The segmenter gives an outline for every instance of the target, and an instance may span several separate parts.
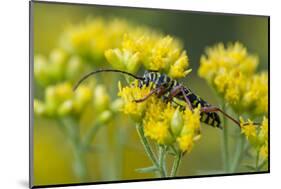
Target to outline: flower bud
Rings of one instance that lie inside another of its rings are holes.
[[[112,113],[110,111],[106,110],[107,111],[104,111],[100,114],[98,119],[100,123],[104,124],[108,122],[112,117]]]
[[[61,80],[64,76],[65,67],[66,63],[67,55],[64,51],[59,49],[56,49],[52,51],[50,55],[50,63],[48,67],[49,69],[49,74],[51,78],[53,81],[57,81]]]
[[[34,57],[34,75],[36,80],[39,84],[44,86],[48,84],[48,68],[47,61],[45,57],[41,55],[38,55]]]
[[[56,94],[55,88],[54,86],[50,86],[46,88],[45,94],[45,98],[47,105],[48,103],[52,103],[56,104],[57,103]]]
[[[139,56],[139,52],[135,53],[129,52],[131,51],[124,50],[124,61],[126,65],[127,71],[131,73],[136,73],[140,66]]]
[[[73,97],[73,92],[72,87],[70,83],[61,83],[63,84],[56,85],[55,88],[55,93],[56,97],[59,102],[62,102]]]
[[[92,93],[91,89],[85,86],[81,85],[82,86],[79,86],[75,92],[74,102],[75,104],[75,110],[76,112],[80,112],[85,105],[89,102],[91,101],[92,97]]]
[[[50,62],[56,64],[60,64],[66,62],[67,58],[67,53],[61,49],[54,49],[50,54],[49,58]]]
[[[58,114],[61,116],[64,116],[70,114],[73,108],[73,102],[72,100],[68,100],[64,102],[59,106],[58,110]]]
[[[125,68],[125,64],[123,63],[121,50],[117,49],[110,49],[106,51],[105,52],[105,56],[107,60],[112,66],[113,67],[117,69],[124,70]]]
[[[63,103],[66,99],[67,100],[71,98],[73,94],[72,89],[70,84],[66,83],[64,83],[54,86],[50,86],[46,88],[45,95],[45,103],[46,111],[47,115],[52,116],[56,115],[58,110],[58,108],[62,102]]]
[[[194,134],[194,128],[189,127],[186,125],[185,124],[182,128],[180,135],[183,135]]]
[[[122,108],[124,103],[122,99],[121,98],[117,98],[119,99],[114,100],[111,105],[111,110],[114,112],[119,112]]]
[[[140,66],[140,61],[139,53],[134,53],[128,50],[124,49],[123,50],[117,49],[110,49],[105,52],[105,56],[108,61],[114,68],[122,70],[125,70],[131,73],[136,73]]]
[[[177,108],[173,115],[172,119],[171,120],[171,127],[172,133],[176,136],[178,136],[180,133],[182,129],[184,122],[183,118],[178,108]]]
[[[95,109],[99,111],[100,112],[106,109],[107,109],[107,108],[109,104],[109,96],[107,94],[105,87],[102,85],[98,85],[95,89],[94,93],[94,97],[93,97]]]
[[[66,78],[70,80],[72,80],[78,78],[80,73],[83,73],[84,68],[83,65],[82,61],[78,56],[75,56],[71,57],[67,64],[66,72],[65,75],[66,73]]]
[[[34,99],[34,111],[35,115],[41,116],[45,113],[45,109],[44,105],[40,100]]]

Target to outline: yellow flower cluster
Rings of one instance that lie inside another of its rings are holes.
[[[246,89],[245,93],[242,99],[242,103],[241,103],[244,109],[251,111],[258,115],[264,114],[268,112],[268,73],[266,72],[261,72],[263,73],[256,74],[247,82]]]
[[[258,65],[258,58],[255,56],[248,53],[246,48],[241,43],[238,42],[229,44],[226,48],[222,43],[206,50],[206,55],[201,56],[199,71],[198,69],[199,76],[207,80],[210,85],[230,104],[235,111],[240,112],[249,112],[260,115],[268,112],[268,75],[266,72],[262,73],[255,73]]]
[[[82,85],[78,87],[76,91],[73,91],[73,86],[68,82],[64,82],[66,83],[62,83],[52,86],[48,86],[45,91],[45,97],[43,101],[36,99],[34,101],[34,109],[35,115],[56,118],[54,117],[67,116],[80,116],[84,111],[87,107],[94,106],[97,102],[103,110],[106,110],[109,104],[109,97],[103,87],[104,86],[96,86],[94,92],[92,86],[88,85]]]
[[[71,53],[75,53],[80,55],[89,60],[93,64],[99,64],[103,58],[105,50],[112,48],[116,48],[120,46],[122,38],[124,33],[131,30],[131,26],[126,22],[122,20],[116,19],[109,21],[107,21],[101,18],[94,19],[90,19],[85,22],[79,25],[70,26],[64,33],[61,38],[61,46],[66,50]]]
[[[145,136],[157,142],[158,144],[171,145],[177,144],[178,148],[183,152],[190,152],[193,146],[194,140],[198,139],[200,135],[200,114],[199,107],[192,111],[188,109],[184,110],[180,110],[176,107],[169,103],[165,103],[162,99],[155,96],[148,97],[148,99],[142,102],[136,103],[134,100],[143,98],[150,92],[151,86],[139,88],[136,80],[129,86],[123,87],[119,84],[119,95],[123,101],[122,111],[126,114],[131,116],[143,125],[144,131]]]
[[[245,124],[245,122],[241,117],[241,133],[245,135],[247,139],[250,143],[255,149],[259,150],[261,156],[265,159],[267,159],[268,155],[268,119],[265,117],[264,116],[261,127],[254,125],[252,121],[250,120],[247,121],[247,124]]]
[[[145,96],[149,93],[150,89],[150,87],[148,87],[144,86],[143,88],[139,88],[138,85],[138,81],[134,81],[131,86],[122,87],[121,83],[120,82],[118,83],[119,91],[118,96],[120,96],[122,98],[123,102],[122,107],[122,111],[126,114],[127,114],[131,115],[134,119],[138,121],[143,117],[146,107],[147,101],[146,101],[143,103],[138,103],[134,102],[134,100],[143,98]]]
[[[188,70],[188,58],[185,51],[183,50],[183,46],[179,40],[170,36],[166,36],[159,32],[146,27],[136,26],[123,20],[117,19],[109,21],[99,18],[94,19],[90,19],[86,22],[79,25],[72,26],[66,29],[60,40],[61,47],[70,54],[76,53],[86,61],[94,65],[103,63],[104,55],[107,60],[114,68],[128,71],[135,74],[142,64],[146,69],[153,70],[158,70],[167,74],[174,78],[185,77],[191,70]]]
[[[173,78],[178,78],[186,76],[191,70],[187,70],[189,64],[187,55],[183,48],[181,42],[177,39],[173,37],[169,36],[165,36],[158,32],[142,27],[133,28],[124,35],[121,42],[121,46],[118,48],[113,48],[106,51],[105,54],[106,58],[111,65],[115,68],[124,70],[135,73],[141,65],[148,70],[157,70],[163,72],[167,74]]]

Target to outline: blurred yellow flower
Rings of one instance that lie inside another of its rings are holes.
[[[260,154],[263,159],[268,159],[268,142],[266,142],[260,149]]]
[[[256,74],[256,69],[258,65],[258,58],[254,55],[248,53],[246,48],[241,43],[237,42],[235,43],[231,43],[226,47],[221,43],[211,48],[207,48],[206,55],[203,55],[200,60],[200,66],[198,72],[199,76],[207,80],[210,85],[217,91],[236,112],[249,112],[255,115],[262,115],[268,113],[268,86],[267,81],[268,77],[267,73]]]
[[[48,57],[40,54],[35,55],[34,60],[34,76],[37,83],[44,87],[48,86],[49,85],[53,85],[61,82],[65,82],[65,81],[73,83],[80,78],[81,74],[83,74],[86,69],[86,67],[80,57],[73,55],[68,54],[67,52],[62,49],[57,48],[52,50]]]
[[[63,82],[65,83],[60,83],[56,85],[51,85],[46,88],[45,93],[45,97],[43,101],[36,99],[34,101],[34,111],[36,115],[41,116],[53,117],[64,116],[70,116],[68,115],[77,116],[81,116],[85,109],[90,106],[95,107],[95,110],[101,113],[106,110],[109,109],[108,105],[109,101],[109,97],[104,87],[101,85],[93,87],[91,84],[85,85],[81,85],[73,92],[72,84],[68,82]],[[98,108],[95,105],[100,104]]]
[[[94,90],[93,98],[94,104],[95,109],[100,112],[104,110],[109,108],[110,98],[108,94],[104,85],[97,85]]]
[[[95,65],[101,63],[101,61],[96,61],[103,59],[105,50],[112,48],[120,47],[122,36],[126,31],[130,30],[131,26],[126,22],[120,19],[116,19],[108,21],[104,19],[100,18],[96,18],[94,19],[88,19],[86,22],[79,25],[74,25],[67,28],[62,36],[60,41],[61,45],[67,52],[79,54],[81,56],[87,59],[87,58],[91,60],[90,63]]]
[[[268,142],[268,118],[266,117],[264,117],[263,120],[260,133],[266,142],[267,140]]]
[[[247,83],[246,86],[245,93],[242,99],[242,103],[241,104],[245,106],[245,109],[251,109],[253,110],[255,114],[261,115],[267,113],[268,113],[268,73],[266,72],[261,72],[263,73],[253,75]]]

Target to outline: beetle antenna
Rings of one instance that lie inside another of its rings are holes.
[[[105,72],[111,72],[120,73],[131,76],[132,77],[138,80],[144,80],[144,78],[139,76],[137,76],[131,73],[125,71],[112,69],[103,69],[99,70],[93,71],[87,74],[80,79],[75,85],[73,89],[75,91],[81,83],[89,77],[95,74]]]

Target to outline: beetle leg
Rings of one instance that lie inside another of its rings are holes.
[[[220,108],[214,106],[210,106],[208,107],[203,107],[199,110],[202,112],[219,112],[221,113],[236,124],[240,127],[240,122],[225,112],[220,109]]]
[[[151,90],[150,93],[149,93],[145,96],[142,98],[135,100],[133,101],[137,103],[138,103],[142,102],[146,100],[154,94],[158,94],[156,95],[160,96],[164,94],[166,90],[164,86],[160,86],[156,88]]]
[[[168,101],[170,101],[180,93],[182,93],[183,96],[186,102],[190,109],[191,110],[193,110],[193,108],[191,104],[191,103],[187,97],[187,95],[184,90],[184,87],[181,85],[174,87],[171,91],[168,97]]]

